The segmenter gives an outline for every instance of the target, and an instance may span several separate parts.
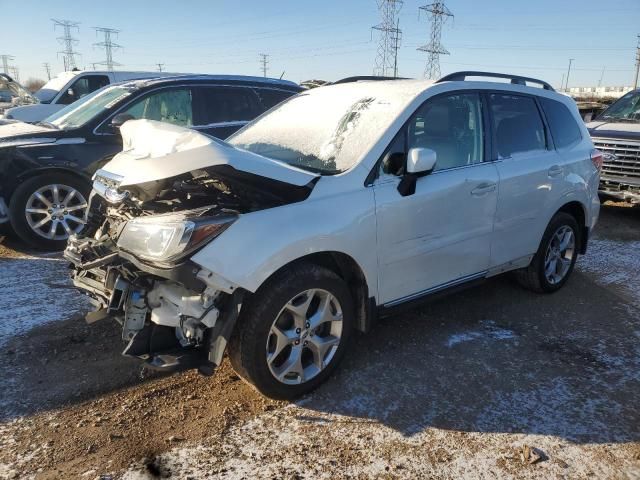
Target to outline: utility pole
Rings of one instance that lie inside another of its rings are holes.
[[[575,60],[573,59],[569,59],[568,71],[567,71],[565,88],[565,92],[568,92],[569,90],[569,86],[568,88],[570,74],[572,63]]]
[[[261,53],[260,55],[259,53],[260,58],[261,66],[264,78],[265,77],[267,77],[268,63],[268,59],[269,55],[267,54]]]
[[[50,80],[51,78],[50,68],[50,64],[47,62],[45,62],[42,64],[45,70],[47,75],[47,79]]]
[[[163,72],[163,68],[164,64],[162,63],[157,63],[156,65],[158,66],[158,70],[159,72]]]
[[[8,75],[9,73],[10,66],[9,65],[9,61],[13,60],[16,58],[11,55],[6,54],[2,54],[1,56],[0,54],[0,59],[2,59],[3,72]]]
[[[440,72],[439,55],[449,55],[449,52],[445,49],[441,43],[441,38],[442,26],[448,19],[448,17],[454,17],[453,13],[447,8],[444,2],[437,1],[433,3],[419,7],[419,11],[423,10],[428,13],[429,21],[431,26],[430,39],[428,43],[416,49],[428,53],[428,57],[424,73],[424,78],[437,79],[440,77]]]
[[[598,83],[598,87],[601,87],[606,67],[607,66],[603,67],[600,78]]]
[[[638,35],[638,41],[636,53],[636,69],[634,81],[634,89],[638,88],[638,84],[640,69],[640,35]]]
[[[377,0],[377,4],[381,15],[381,23],[371,28],[380,32],[374,68],[374,75],[385,76],[389,76],[392,71],[395,77],[398,69],[397,58],[402,32],[399,28],[399,13],[403,4],[403,0]]]
[[[93,43],[94,47],[101,47],[105,49],[106,59],[102,62],[95,62],[99,65],[105,65],[108,71],[113,71],[113,66],[120,66],[120,63],[114,62],[113,57],[113,50],[122,49],[122,46],[112,41],[112,35],[117,36],[120,31],[112,28],[94,27],[97,36],[99,34],[104,34],[104,40],[101,42]]]
[[[54,29],[59,26],[63,28],[64,33],[62,37],[58,37],[57,40],[64,46],[64,50],[57,52],[63,55],[63,59],[65,71],[76,69],[76,62],[75,57],[79,55],[79,53],[73,50],[74,45],[78,45],[78,40],[72,37],[71,32],[74,28],[79,32],[79,22],[73,22],[75,21],[51,19],[54,23]]]
[[[562,91],[564,87],[565,74],[563,72],[562,76],[561,83],[559,90]]]

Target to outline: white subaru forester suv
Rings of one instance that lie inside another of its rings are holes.
[[[110,318],[121,323],[126,355],[139,357],[152,367],[167,370],[194,368],[211,375],[227,350],[235,371],[268,397],[293,398],[318,386],[332,372],[348,349],[353,330],[369,331],[377,316],[407,302],[424,299],[431,294],[511,271],[527,289],[553,293],[565,284],[596,223],[600,205],[597,193],[602,156],[594,147],[573,101],[537,79],[464,71],[434,82],[413,80],[350,81],[305,92],[283,102],[223,142],[191,130],[146,120],[131,120],[121,127],[125,149],[96,173],[85,232],[70,239],[65,255],[73,264],[73,283],[90,296],[98,309],[86,315],[89,322]],[[474,77],[496,77],[508,81],[468,81]]]

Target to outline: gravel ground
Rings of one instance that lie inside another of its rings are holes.
[[[601,221],[588,255],[580,259],[578,270],[565,289],[552,296],[534,295],[515,286],[508,277],[496,278],[477,288],[458,293],[384,320],[370,335],[356,337],[346,360],[335,376],[313,394],[291,404],[266,400],[237,378],[226,362],[212,379],[189,372],[165,377],[143,371],[137,363],[119,356],[118,330],[108,323],[86,326],[76,313],[84,308],[83,298],[62,287],[60,260],[0,248],[0,317],[0,346],[5,367],[0,373],[0,478],[100,478],[101,474],[125,479],[191,478],[640,478],[640,234],[640,209],[610,204],[603,209]],[[39,296],[31,303],[18,286],[37,287]]]

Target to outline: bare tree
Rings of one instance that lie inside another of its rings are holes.
[[[24,87],[32,93],[38,91],[46,82],[43,80],[34,78],[30,78],[25,82]]]

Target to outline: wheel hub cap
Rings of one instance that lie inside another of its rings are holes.
[[[286,384],[300,384],[308,381],[320,373],[331,362],[340,343],[342,334],[342,312],[340,303],[330,292],[319,289],[309,289],[295,296],[283,307],[274,321],[269,332],[266,348],[267,364],[272,375],[279,381]]]
[[[51,240],[66,240],[70,234],[80,232],[85,225],[84,216],[87,203],[83,195],[77,190],[70,186],[59,184],[52,184],[40,188],[27,199],[25,210],[25,218],[32,231],[41,237]]]
[[[545,276],[548,282],[554,285],[562,281],[566,276],[570,268],[574,258],[575,252],[575,236],[573,230],[566,225],[559,228],[552,237],[545,256]]]

